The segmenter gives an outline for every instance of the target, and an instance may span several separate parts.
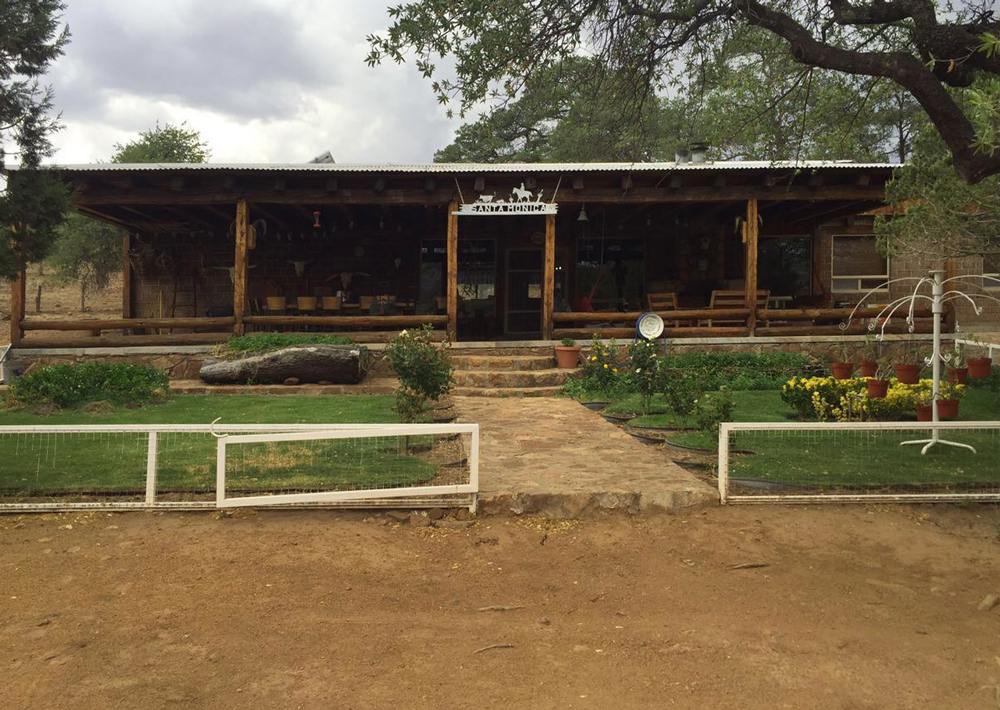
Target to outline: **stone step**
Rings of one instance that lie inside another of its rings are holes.
[[[456,370],[522,371],[551,369],[554,364],[554,354],[540,355],[526,355],[507,356],[499,355],[452,355],[452,362]]]
[[[454,373],[456,385],[463,387],[502,388],[554,387],[564,385],[573,372],[572,370],[553,368],[541,370],[512,371],[508,370],[459,370]]]
[[[518,388],[514,387],[494,388],[462,387],[454,387],[451,392],[454,396],[476,397],[556,397],[561,395],[562,386],[541,386],[539,387],[524,387]]]

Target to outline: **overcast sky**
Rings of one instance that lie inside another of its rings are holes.
[[[126,142],[157,122],[185,122],[202,133],[212,149],[212,162],[303,162],[328,149],[338,162],[430,162],[435,150],[447,144],[458,125],[437,104],[430,86],[410,64],[369,68],[363,61],[367,53],[366,36],[388,27],[387,0],[69,0],[66,16],[73,38],[49,75],[65,129],[55,137],[57,163],[75,163],[109,159],[115,142]]]

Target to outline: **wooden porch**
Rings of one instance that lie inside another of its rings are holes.
[[[824,163],[807,170],[792,166],[716,164],[693,169],[671,164],[611,166],[71,166],[58,169],[75,188],[74,204],[82,213],[120,227],[123,234],[123,317],[114,319],[44,320],[25,316],[24,277],[13,283],[11,340],[15,348],[208,344],[253,331],[341,332],[359,342],[380,342],[405,329],[430,325],[441,339],[550,341],[565,338],[632,337],[639,315],[652,310],[664,319],[668,338],[864,334],[880,308],[859,309],[849,327],[842,327],[854,307],[835,302],[820,272],[826,253],[810,246],[808,284],[797,286],[801,294],[784,293],[759,262],[761,240],[796,235],[817,245],[824,225],[843,223],[849,233],[851,220],[880,203],[890,167]],[[557,202],[559,215],[467,218],[456,215],[460,204],[482,193],[504,194],[521,183]],[[920,310],[917,331],[930,330],[930,311]]]

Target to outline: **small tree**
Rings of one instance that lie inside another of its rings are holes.
[[[188,128],[185,122],[178,125],[167,123],[161,127],[158,122],[153,129],[140,133],[139,139],[123,144],[116,144],[112,162],[117,163],[202,163],[207,161],[210,156],[210,150],[198,131]]]
[[[396,403],[394,408],[403,422],[413,422],[422,414],[428,401],[436,401],[450,391],[453,379],[453,370],[446,344],[439,346],[431,341],[433,328],[427,326],[417,330],[404,330],[387,345],[384,355],[401,383],[396,392]]]
[[[112,275],[120,270],[123,262],[121,233],[118,229],[73,212],[60,230],[60,237],[55,246],[51,262],[55,269],[57,277],[64,281],[77,281],[80,286],[80,311],[85,310],[88,291],[103,289],[107,286]]]

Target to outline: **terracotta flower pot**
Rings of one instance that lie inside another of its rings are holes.
[[[862,377],[871,378],[876,376],[878,366],[876,362],[867,360],[861,360],[860,365],[860,372]]]
[[[903,384],[917,384],[919,381],[919,377],[923,366],[919,364],[896,364],[893,367],[899,382]]]
[[[880,380],[871,378],[866,380],[867,393],[868,397],[881,399],[886,397],[888,388],[891,383],[887,380]]]
[[[840,380],[850,379],[854,369],[854,363],[849,363],[835,362],[831,364],[831,370],[834,378]]]
[[[959,407],[959,399],[942,399],[937,401],[939,418],[943,420],[946,419],[957,419]]]
[[[578,366],[581,346],[556,346],[555,350],[557,362],[559,368],[572,369]]]
[[[927,405],[917,404],[916,407],[917,421],[925,422],[933,420],[933,412],[932,405]]]
[[[992,366],[992,360],[989,358],[969,358],[968,365],[969,376],[975,379],[983,379],[990,377]]]
[[[966,384],[969,372],[969,368],[965,367],[960,368],[952,368],[948,370],[948,380],[954,384]]]

